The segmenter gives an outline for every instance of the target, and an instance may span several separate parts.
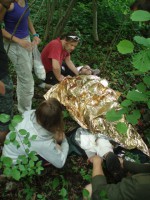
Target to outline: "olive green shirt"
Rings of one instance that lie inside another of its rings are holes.
[[[107,184],[106,177],[102,175],[98,175],[92,178],[92,190],[93,191],[92,196],[92,200],[99,200],[104,199],[102,196],[105,196],[105,199],[111,200],[149,200],[150,198],[150,164],[141,164],[133,163],[125,160],[124,164],[124,168],[130,172],[135,173],[139,173],[126,178],[121,179],[123,180],[122,181],[116,184]]]

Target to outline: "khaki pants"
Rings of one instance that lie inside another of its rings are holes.
[[[14,66],[15,70],[17,74],[17,91],[18,109],[20,113],[22,113],[27,110],[30,110],[31,108],[32,102],[32,98],[34,94],[34,81],[32,73],[32,52],[26,50],[16,43],[12,42],[11,41],[10,47],[8,53],[8,55],[10,59]],[[7,51],[9,43],[9,41],[8,40],[4,40],[4,46],[6,51]],[[30,39],[31,38],[27,37],[23,39],[30,41]]]

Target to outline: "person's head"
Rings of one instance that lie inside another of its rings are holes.
[[[69,53],[71,53],[76,47],[77,46],[80,39],[75,33],[68,33],[70,34],[65,34],[60,37],[60,38],[63,42],[63,46],[65,50]]]
[[[79,66],[79,74],[82,75],[92,75],[92,70],[90,66],[89,65],[85,65],[80,68]]]
[[[134,11],[137,10],[142,10],[149,11],[150,13],[150,0],[135,0],[134,2],[130,7],[130,9]]]
[[[54,133],[59,131],[63,131],[64,127],[63,125],[62,110],[62,106],[58,100],[54,98],[50,98],[50,99],[43,101],[36,110],[35,112],[37,121],[42,127],[49,131]]]

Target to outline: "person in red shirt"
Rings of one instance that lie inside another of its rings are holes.
[[[43,50],[41,54],[41,59],[46,71],[46,76],[45,83],[53,85],[62,81],[65,77],[69,75],[71,76],[78,75],[79,72],[73,63],[71,59],[70,54],[76,47],[78,45],[79,41],[80,40],[78,36],[74,34],[66,34],[58,38],[53,40],[48,43]],[[66,65],[63,65],[63,68],[62,65],[63,61],[64,61]]]

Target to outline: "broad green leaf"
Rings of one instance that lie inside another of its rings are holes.
[[[63,187],[60,191],[59,195],[63,197],[66,197],[67,193],[67,190],[64,188]]]
[[[150,13],[148,11],[138,10],[136,11],[134,11],[131,16],[132,17],[130,17],[132,21],[142,21],[140,22],[145,21],[149,21],[150,19]]]
[[[0,114],[0,120],[2,123],[6,123],[10,120],[10,116],[6,114]]]
[[[114,110],[116,109],[112,109],[106,113],[106,119],[111,122],[113,122],[121,119],[122,117],[122,115],[118,112]]]
[[[13,123],[9,124],[9,130],[11,131],[15,131],[15,127],[11,124]]]
[[[31,168],[34,167],[34,163],[31,159],[29,162],[29,165]]]
[[[17,180],[20,180],[21,176],[20,175],[20,171],[15,168],[13,168],[12,171],[12,176],[15,180],[19,181]]]
[[[83,189],[82,192],[83,197],[89,197],[89,191],[85,189]]]
[[[16,132],[11,132],[9,136],[10,141],[14,141],[16,138]]]
[[[146,85],[145,84],[141,82],[141,84],[140,82],[137,86],[136,84],[136,88],[138,89],[138,91],[143,93],[146,92]]]
[[[137,43],[145,46],[146,47],[150,47],[150,38],[146,38],[139,36],[135,36],[134,39]]]
[[[133,43],[128,40],[122,40],[122,42],[121,40],[117,46],[118,51],[122,54],[132,53],[134,49],[134,47]]]
[[[10,168],[6,168],[8,167],[4,168],[3,173],[4,175],[8,176],[8,177],[12,175],[12,169]]]
[[[3,164],[7,167],[11,167],[12,165],[12,159],[9,157],[2,157]]]
[[[150,70],[150,50],[143,50],[133,56],[133,67],[137,69],[142,72],[146,72]]]
[[[24,165],[20,165],[18,166],[20,170],[21,171],[26,171],[26,169]]]
[[[55,178],[52,183],[52,187],[54,191],[58,186],[59,186],[60,182],[58,178]]]
[[[20,145],[18,141],[16,140],[14,140],[13,143],[13,145],[17,147],[17,150],[20,146]]]
[[[22,116],[18,115],[15,115],[12,120],[11,122],[13,126],[15,126],[23,120]]]
[[[136,125],[138,123],[138,119],[135,118],[134,115],[126,115],[126,117],[127,121],[133,125]]]
[[[4,144],[8,145],[9,143],[10,145],[10,140],[6,139],[4,142]]]
[[[130,106],[132,103],[132,101],[127,99],[128,100],[125,100],[121,102],[121,106],[126,107]]]
[[[117,124],[116,128],[119,133],[121,134],[125,134],[126,133],[128,128],[126,124],[121,122],[117,123]]]
[[[21,135],[27,135],[28,132],[24,129],[20,129],[19,132]]]
[[[148,86],[150,86],[150,76],[146,76],[143,78],[143,82]]]
[[[37,135],[32,135],[34,136],[30,137],[30,140],[35,140],[37,137]]]
[[[148,100],[148,99],[147,95],[144,94],[138,91],[132,90],[134,91],[129,91],[127,95],[127,98],[135,102],[140,102],[140,101],[144,102]]]
[[[132,113],[135,118],[139,119],[141,116],[141,114],[139,110],[133,110]]]

